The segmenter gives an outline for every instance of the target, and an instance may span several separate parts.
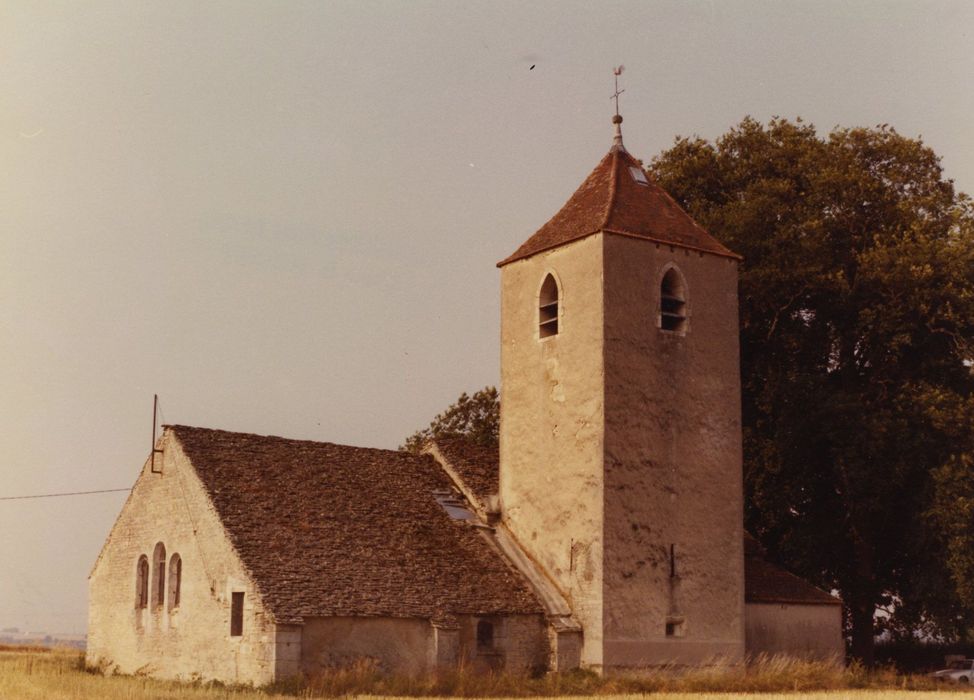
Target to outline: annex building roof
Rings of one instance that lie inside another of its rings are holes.
[[[745,532],[745,601],[749,603],[823,604],[828,605],[841,605],[841,600],[820,589],[801,578],[767,561],[764,547],[752,536]]]
[[[202,482],[238,554],[253,577],[266,604],[279,623],[298,623],[307,616],[372,616],[417,617],[446,622],[461,614],[540,614],[544,610],[523,576],[496,551],[477,524],[452,518],[436,499],[452,489],[451,481],[431,456],[175,425],[169,426]]]

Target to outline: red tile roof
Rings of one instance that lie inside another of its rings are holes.
[[[542,607],[521,575],[493,548],[477,527],[449,517],[435,499],[432,491],[451,488],[450,480],[432,458],[409,453],[179,426],[168,426],[183,448],[211,498],[233,544],[275,619],[280,623],[297,622],[308,616],[372,616],[419,617],[445,621],[458,614],[542,613]]]
[[[745,532],[745,601],[752,603],[779,603],[841,605],[841,600],[818,588],[801,578],[767,561],[765,550],[758,541],[749,534]]]
[[[510,256],[498,263],[499,267],[601,231],[648,240],[728,257],[740,258],[715,239],[693,220],[643,169],[640,163],[622,148],[614,147],[601,161],[557,214],[523,244]],[[634,168],[645,175],[645,184],[637,181],[629,168]]]

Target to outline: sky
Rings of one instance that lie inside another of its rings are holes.
[[[557,211],[611,145],[612,67],[623,63],[621,108],[626,148],[647,161],[683,134],[714,139],[744,118],[801,117],[826,133],[835,126],[889,125],[932,146],[959,189],[974,193],[974,3],[965,1],[700,0],[623,2],[192,2],[6,0],[0,11],[0,497],[131,487],[151,447],[153,394],[159,394],[163,422],[393,449],[461,394],[499,382],[499,275],[495,266]],[[59,498],[0,500],[0,626],[68,633],[86,630],[88,573],[124,501],[125,492]]]

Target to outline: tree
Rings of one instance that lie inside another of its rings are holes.
[[[436,416],[427,428],[416,432],[407,439],[400,449],[416,453],[420,452],[425,444],[432,439],[443,438],[464,437],[477,444],[496,447],[499,439],[499,399],[496,387],[487,386],[469,397],[465,392],[461,394],[457,401],[442,413]]]
[[[892,626],[934,621],[948,632],[960,599],[974,611],[973,504],[963,518],[949,506],[956,493],[973,500],[971,456],[974,445],[972,358],[974,354],[974,212],[969,199],[944,178],[938,157],[919,140],[905,138],[889,127],[838,129],[821,138],[812,125],[775,118],[766,127],[749,117],[714,142],[683,138],[651,162],[650,173],[700,224],[744,258],[740,275],[743,418],[747,525],[780,561],[827,589],[838,589],[846,604],[853,656],[872,664],[876,607],[894,607]]]

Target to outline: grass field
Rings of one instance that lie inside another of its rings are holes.
[[[602,679],[586,673],[530,680],[498,676],[490,677],[456,674],[435,679],[385,679],[363,668],[332,674],[295,687],[264,690],[168,682],[133,676],[104,676],[84,671],[81,653],[74,651],[0,651],[0,700],[131,700],[149,698],[155,700],[266,700],[270,698],[310,698],[344,696],[415,696],[514,697],[537,696],[557,698],[628,698],[654,694],[665,700],[735,700],[749,698],[799,697],[811,700],[864,700],[884,698],[918,700],[955,697],[968,689],[957,686],[937,686],[921,676],[899,676],[889,671],[866,673],[856,668],[843,670],[824,665],[771,660],[752,666],[745,675],[697,671],[686,675],[662,674],[640,679]]]

